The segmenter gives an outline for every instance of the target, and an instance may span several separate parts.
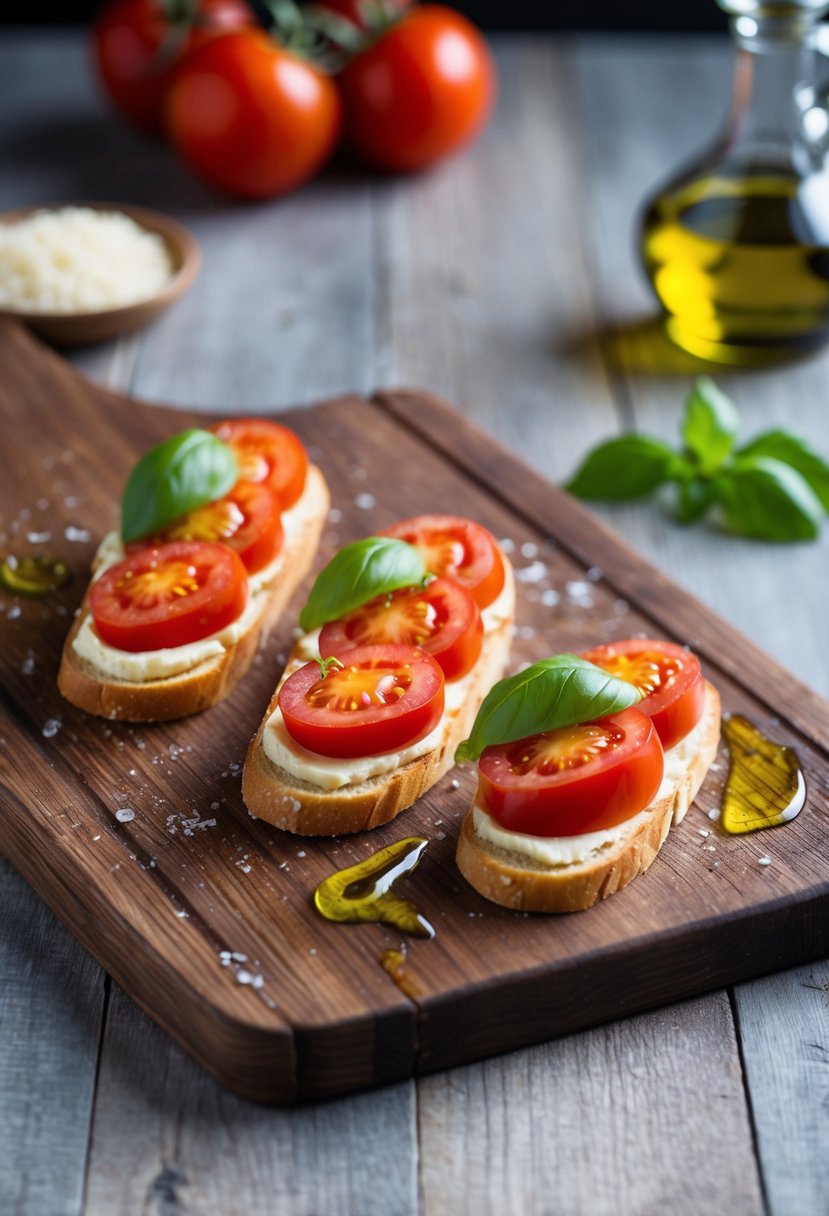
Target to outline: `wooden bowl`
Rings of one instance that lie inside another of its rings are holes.
[[[81,206],[100,211],[119,212],[128,216],[143,228],[162,237],[169,252],[173,268],[173,276],[165,287],[155,295],[131,304],[93,312],[59,313],[36,312],[0,308],[0,317],[18,320],[55,345],[65,347],[99,343],[141,328],[169,307],[189,290],[200,268],[201,252],[195,239],[184,226],[162,213],[117,203],[70,203],[48,204],[0,213],[0,223],[13,223],[41,210],[54,210],[68,206]]]

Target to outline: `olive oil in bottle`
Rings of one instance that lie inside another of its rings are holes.
[[[735,365],[759,365],[810,351],[829,340],[829,112],[817,62],[829,42],[818,20],[829,7],[829,0],[717,0],[730,15],[736,50],[733,99],[725,131],[714,145],[655,194],[643,210],[641,252],[644,268],[664,310],[666,331],[676,344],[698,357]]]
[[[644,265],[666,314],[666,330],[677,344],[699,357],[735,364],[758,364],[817,348],[829,339],[829,180],[813,178],[810,191],[794,176],[758,171],[749,175],[713,173],[655,197],[643,221],[642,250]]]

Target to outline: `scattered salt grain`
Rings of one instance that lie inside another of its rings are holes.
[[[772,859],[767,855],[758,858],[758,865],[764,866],[768,866],[772,864]]]
[[[44,724],[42,728],[42,735],[47,738],[52,738],[58,733],[62,726],[62,722],[58,719],[50,718]]]
[[[219,961],[222,966],[229,966],[232,960],[232,956],[230,951],[224,950],[219,952]]]
[[[333,523],[339,523],[342,519],[342,511],[338,508],[335,507],[330,509],[328,516],[329,521]]]
[[[529,566],[518,569],[515,573],[515,577],[519,582],[529,584],[541,582],[548,576],[548,570],[546,565],[540,561],[534,561]]]
[[[521,545],[520,551],[522,556],[529,559],[537,557],[538,553],[538,545],[533,542],[526,542]]]
[[[367,510],[373,509],[376,504],[376,500],[375,496],[369,493],[362,493],[355,496],[354,501],[355,505],[360,509]]]
[[[64,535],[67,541],[81,543],[88,543],[91,539],[91,531],[70,525],[64,529]]]
[[[718,820],[720,817],[720,812],[719,808],[713,808],[707,812],[708,818],[712,820]]]
[[[628,602],[621,598],[617,598],[614,603],[614,610],[617,615],[623,615],[628,612],[629,608]]]
[[[53,537],[50,531],[41,531],[39,532],[31,531],[26,534],[28,542],[32,544],[40,544],[48,542]]]
[[[185,909],[180,909],[175,912],[176,918],[180,919],[184,919],[188,918],[188,914]]]
[[[122,823],[126,823],[135,819],[135,813],[133,809],[129,807],[124,807],[117,810],[115,816],[118,821]]]
[[[554,607],[560,602],[560,594],[555,589],[546,589],[541,593],[540,600],[541,604],[547,607]]]
[[[34,673],[36,664],[33,652],[30,649],[20,668],[21,674],[28,676]]]
[[[22,614],[22,608],[18,605],[13,605],[8,609],[7,618],[11,620],[18,619]]]
[[[440,841],[446,839],[446,832],[440,831],[435,833],[435,838]]]
[[[600,581],[603,575],[601,568],[593,566],[586,571],[586,578],[591,582],[596,582]]]
[[[460,789],[460,782],[456,779],[452,779],[451,784],[451,789]]]
[[[48,509],[50,505],[49,499],[42,497],[36,501],[36,505],[37,509],[42,511]]]
[[[698,829],[698,833],[704,838],[711,836],[709,830],[705,829]]]
[[[535,628],[531,626],[523,626],[516,629],[517,636],[522,639],[529,640],[535,637]]]
[[[500,539],[499,544],[502,550],[506,554],[513,554],[515,547],[515,542],[510,538],[506,537]]]
[[[74,509],[78,507],[82,500],[78,495],[69,495],[64,498],[64,506],[68,509]]]
[[[589,607],[593,605],[592,587],[588,582],[581,580],[570,580],[565,585],[565,589],[567,594],[570,599],[584,606]]]
[[[220,807],[220,803],[217,801],[213,801],[215,802],[211,802],[210,807],[211,810],[218,810]]]
[[[297,857],[300,858],[305,858],[306,856],[306,851],[304,850],[299,850],[297,853]]]

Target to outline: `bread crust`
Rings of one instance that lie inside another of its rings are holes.
[[[265,642],[292,595],[313,564],[330,503],[329,489],[320,470],[312,464],[307,471],[306,490],[313,495],[314,508],[297,533],[282,549],[280,569],[265,590],[266,604],[255,624],[233,645],[195,667],[173,676],[139,683],[115,679],[81,658],[73,648],[73,642],[88,612],[88,590],[76,619],[65,641],[57,681],[59,690],[66,700],[87,712],[110,719],[134,722],[151,722],[175,720],[208,709],[224,698],[248,669],[260,644]]]
[[[278,701],[277,689],[248,751],[243,772],[242,793],[245,804],[253,815],[295,834],[313,836],[333,836],[364,831],[388,822],[411,805],[453,766],[456,746],[468,735],[481,701],[491,687],[503,674],[508,658],[513,629],[514,597],[512,575],[508,570],[508,584],[513,594],[510,616],[485,635],[481,655],[474,667],[468,693],[460,709],[445,714],[445,732],[440,746],[394,770],[336,790],[326,790],[300,779],[274,764],[266,754],[262,743],[264,728]]]
[[[706,682],[706,702],[703,714],[703,734],[696,751],[689,759],[680,778],[672,783],[672,788],[648,808],[649,814],[638,827],[594,860],[553,869],[522,854],[500,848],[481,838],[475,831],[472,809],[466,816],[461,827],[455,860],[464,878],[484,897],[506,908],[523,911],[559,913],[583,910],[620,890],[649,868],[665,839],[672,824],[680,822],[697,793],[710,766],[716,757],[720,736],[721,707],[719,694],[712,684]]]

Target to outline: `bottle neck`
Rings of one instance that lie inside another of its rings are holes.
[[[730,149],[750,161],[782,167],[796,159],[803,142],[803,110],[812,89],[815,75],[815,23],[829,4],[780,4],[773,7],[753,5],[751,0],[729,0],[722,6],[732,13],[731,27],[736,45],[734,87],[727,131],[727,141]]]

